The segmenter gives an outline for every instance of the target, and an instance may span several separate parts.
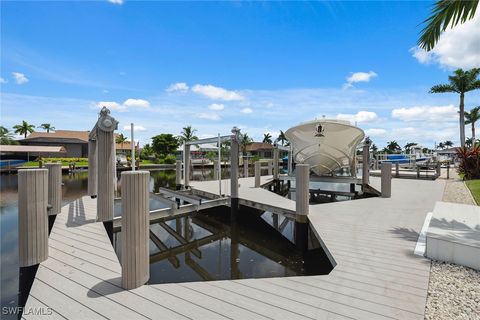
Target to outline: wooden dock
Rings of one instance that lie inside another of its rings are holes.
[[[327,247],[337,264],[331,274],[320,276],[256,279],[146,285],[127,291],[121,288],[121,266],[102,224],[95,222],[97,201],[84,197],[64,206],[56,221],[49,239],[49,258],[40,265],[24,310],[45,310],[48,315],[23,314],[26,319],[275,319],[423,319],[429,276],[430,261],[412,254],[426,214],[433,209],[435,201],[440,200],[444,189],[444,180],[426,181],[394,179],[392,183],[392,198],[375,198],[315,205],[310,205],[309,221]],[[295,202],[262,189],[253,188],[253,178],[240,179],[239,195],[241,204],[260,207],[266,210],[280,208],[288,213],[295,210]],[[192,186],[200,192],[218,193],[218,182],[192,182]],[[374,187],[379,184],[379,179],[373,177],[370,182]],[[265,183],[270,177],[261,177]],[[222,186],[224,192],[230,189]]]

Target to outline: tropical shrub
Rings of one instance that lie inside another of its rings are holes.
[[[477,144],[470,148],[463,147],[459,148],[456,148],[456,154],[459,160],[460,160],[460,164],[458,168],[458,172],[463,175],[465,180],[476,179],[480,179],[480,145]]]
[[[176,162],[176,156],[172,154],[168,154],[170,155],[165,156],[164,161],[165,164],[175,164]]]

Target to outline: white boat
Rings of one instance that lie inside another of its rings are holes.
[[[365,138],[364,130],[352,125],[348,121],[332,119],[323,119],[306,122],[289,129],[284,133],[292,146],[295,162],[309,164],[313,172],[318,175],[333,175],[336,170],[347,167],[354,170],[354,162],[357,145]]]

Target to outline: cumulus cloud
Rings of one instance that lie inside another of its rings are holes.
[[[178,83],[174,83],[169,86],[166,90],[168,92],[187,92],[189,88],[189,86],[184,82],[180,82]]]
[[[198,84],[192,87],[193,92],[207,97],[211,99],[230,101],[238,101],[245,100],[243,96],[237,92],[227,90],[223,88],[210,85],[202,85]]]
[[[224,110],[224,108],[225,108],[223,104],[215,104],[215,103],[210,105],[207,107],[211,110],[215,110],[217,111]]]
[[[0,83],[3,84],[7,83],[8,81],[5,79],[1,77],[0,78]]]
[[[477,16],[471,20],[447,30],[441,34],[439,40],[434,49],[428,52],[418,47],[414,47],[409,50],[416,59],[423,64],[437,63],[443,67],[448,68],[460,68],[469,69],[475,67],[480,67],[480,15]]]
[[[242,109],[241,108],[240,112],[245,114],[249,114],[253,112],[253,110],[251,108],[247,107]]]
[[[377,76],[376,72],[371,71],[369,72],[358,72],[352,73],[346,78],[347,82],[344,84],[344,88],[348,88],[353,86],[354,83],[363,82],[368,82],[373,78]]]
[[[126,111],[130,108],[149,108],[150,104],[147,100],[139,99],[133,99],[131,98],[124,101],[123,104],[113,101],[104,101],[98,102],[94,105],[99,108],[106,107],[112,110],[116,110],[121,112],[125,112]]]
[[[434,122],[443,121],[452,121],[458,118],[457,112],[458,108],[452,105],[447,106],[418,106],[407,108],[401,108],[393,109],[391,114],[392,118],[404,121],[436,121]]]
[[[378,119],[378,115],[374,112],[366,111],[360,111],[355,114],[338,114],[336,119],[351,121],[349,122],[365,123],[374,121]]]
[[[200,113],[196,116],[201,119],[213,120],[215,121],[220,120],[220,116],[218,114],[214,113]]]
[[[380,137],[385,135],[386,134],[386,130],[385,129],[373,128],[369,128],[371,129],[366,129],[365,132],[366,135],[372,137]]]
[[[26,83],[30,80],[25,76],[25,74],[18,72],[12,72],[12,76],[13,76],[15,82],[19,85],[21,85]]]
[[[124,2],[124,0],[109,0],[107,1],[113,4],[120,5],[122,5]]]
[[[123,105],[128,108],[129,107],[147,108],[151,105],[150,104],[147,100],[139,99],[133,99],[131,98],[124,101]]]
[[[134,131],[146,131],[146,128],[144,126],[140,125],[134,125]],[[124,132],[125,131],[129,131],[131,130],[131,126],[129,125],[127,125],[123,127]]]

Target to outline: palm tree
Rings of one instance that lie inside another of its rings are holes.
[[[123,151],[123,146],[124,142],[128,141],[127,140],[127,137],[122,134],[124,133],[120,133],[116,138],[115,141],[117,144],[121,144],[121,148]]]
[[[267,143],[272,144],[272,135],[269,133],[264,133],[263,143]]]
[[[474,141],[476,137],[475,134],[475,123],[480,120],[480,106],[478,106],[470,110],[470,112],[465,112],[465,124],[471,124],[472,136],[472,140]]]
[[[476,78],[480,75],[480,68],[474,68],[468,71],[465,71],[461,69],[457,69],[454,73],[454,75],[449,76],[449,84],[444,84],[436,85],[431,88],[430,93],[441,93],[454,92],[460,94],[460,102],[459,106],[460,112],[459,116],[460,120],[460,139],[461,147],[465,147],[465,124],[464,105],[464,101],[465,93],[473,90],[480,89],[480,80]]]
[[[13,139],[13,135],[6,127],[0,126],[0,144],[5,145],[17,144],[18,143],[17,141]]]
[[[34,130],[35,126],[33,125],[28,124],[27,122],[23,120],[21,124],[13,126],[13,128],[15,133],[20,135],[24,135],[24,137],[25,139],[28,133],[32,133]]]
[[[192,126],[187,126],[182,128],[181,136],[179,138],[182,144],[188,141],[193,141],[198,140],[198,137],[194,135],[197,130],[192,128]]]
[[[479,0],[462,0],[464,1],[456,0],[457,1],[449,0],[438,0],[435,4],[430,17],[423,22],[427,24],[421,32],[420,37],[417,44],[422,48],[428,51],[432,50],[439,39],[441,32],[445,31],[448,27],[452,28],[459,23],[463,23],[471,19],[475,16],[475,12],[478,5]]]
[[[397,152],[401,150],[401,148],[398,143],[394,140],[388,142],[386,148],[388,151],[393,153]]]
[[[410,152],[411,148],[412,147],[418,144],[414,142],[410,142],[408,143],[404,146],[404,149],[407,154],[408,153]]]
[[[40,127],[45,130],[47,131],[47,134],[48,132],[49,134],[50,130],[55,130],[55,126],[54,128],[51,124],[47,123],[43,123],[45,124],[41,124]]]
[[[286,145],[285,144],[285,142],[289,142],[288,141],[287,137],[286,137],[284,132],[281,130],[280,129],[280,133],[277,139],[278,143],[279,141],[282,146]]]
[[[439,149],[443,149],[441,150],[445,149],[445,146],[443,142],[440,142],[437,147]]]
[[[443,143],[446,148],[451,147],[453,146],[453,142],[449,140],[448,140]]]
[[[248,145],[252,144],[253,141],[246,133],[242,135],[242,138],[240,142],[240,145],[242,153],[246,154],[246,149]]]

